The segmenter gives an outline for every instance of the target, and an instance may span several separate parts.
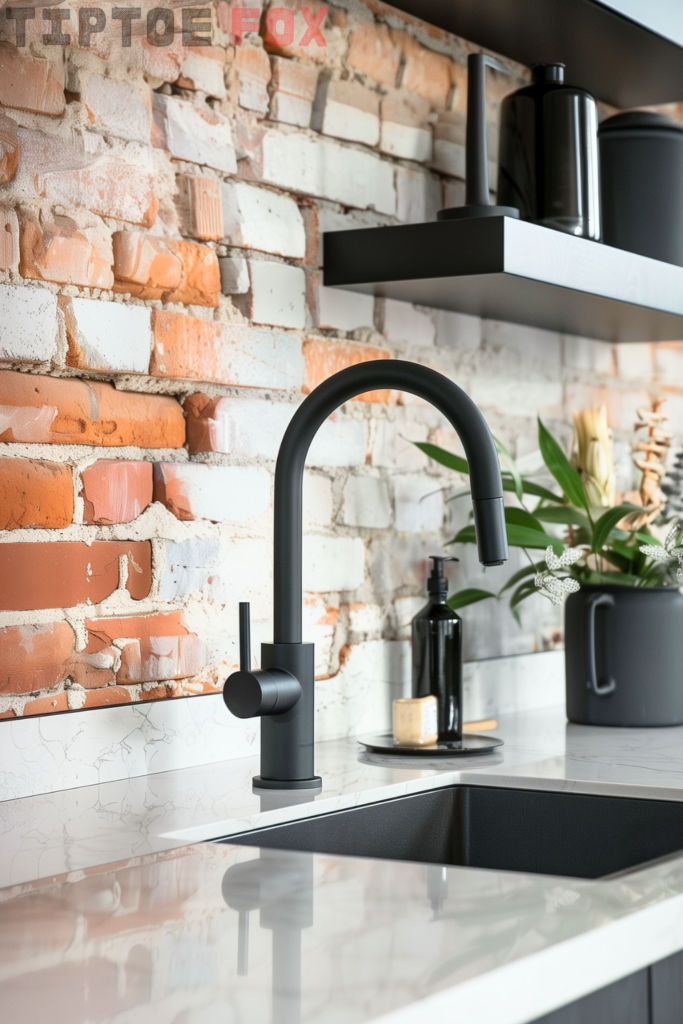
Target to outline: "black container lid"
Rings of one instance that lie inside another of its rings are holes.
[[[561,63],[542,63],[533,66],[532,70],[534,83],[541,82],[554,82],[560,84],[564,83],[565,64]]]
[[[683,132],[683,127],[664,115],[649,111],[636,110],[620,113],[609,118],[602,122],[599,127],[600,134],[616,131],[630,131],[647,130]]]

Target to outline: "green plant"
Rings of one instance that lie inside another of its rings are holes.
[[[581,473],[570,463],[557,440],[538,418],[539,448],[546,467],[559,488],[559,493],[522,475],[506,447],[499,441],[495,442],[501,459],[503,489],[516,497],[516,504],[506,506],[505,513],[508,543],[525,551],[529,563],[511,576],[498,593],[472,587],[458,591],[448,601],[454,610],[479,601],[509,594],[510,607],[517,618],[519,605],[534,593],[541,593],[557,604],[583,584],[617,584],[643,587],[683,583],[683,527],[676,521],[663,546],[648,525],[640,530],[636,525],[643,512],[642,506],[624,502],[609,508],[591,506]],[[465,459],[430,443],[415,443],[428,457],[461,474],[469,474]],[[474,525],[467,525],[447,544],[476,542]],[[566,528],[563,540],[545,531],[547,526],[560,526]],[[535,561],[530,552],[543,551],[542,561]]]

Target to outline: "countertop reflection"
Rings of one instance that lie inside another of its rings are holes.
[[[683,918],[683,859],[675,860],[621,879],[604,882],[263,850],[216,843],[197,845],[83,873],[53,884],[46,880],[4,891],[0,903],[0,1003],[3,1019],[14,1024],[110,1024],[239,1024],[351,1024],[384,1018],[398,1022],[425,1020],[425,1013],[458,1013],[458,1019],[507,1023],[531,1018],[539,1007],[565,1002],[561,978],[588,966],[600,948],[603,972],[633,944],[635,923],[640,936],[653,932],[648,952],[658,953],[655,935]]]

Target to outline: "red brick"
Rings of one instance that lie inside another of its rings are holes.
[[[148,596],[151,585],[151,546],[149,542],[114,541],[86,543],[84,542],[7,543],[0,545],[0,610],[15,610],[19,611],[49,608],[71,607],[87,602],[98,604],[119,588],[119,560],[122,556],[128,559],[129,570],[126,588],[136,601]]]
[[[450,58],[424,47],[407,34],[401,33],[404,62],[401,84],[404,88],[416,93],[436,108],[446,109],[451,90],[454,66]]]
[[[151,316],[154,339],[149,373],[158,376],[230,384],[235,386],[279,389],[300,386],[302,377],[301,344],[298,338],[240,324],[207,321],[189,317],[184,314],[155,310]]]
[[[299,63],[287,58],[272,56],[271,61],[272,74],[270,116],[275,120],[307,128],[310,123],[313,102],[315,98],[318,76],[318,69],[312,66]]]
[[[160,299],[164,301],[217,307],[220,288],[220,273],[216,254],[206,246],[184,240],[166,239],[132,231],[114,233],[114,268],[117,280],[114,290],[132,294],[142,299]]]
[[[177,190],[176,206],[183,234],[203,240],[220,240],[223,236],[223,211],[219,180],[203,176],[180,174],[176,177]]]
[[[393,32],[384,24],[377,24],[371,21],[364,21],[355,28],[351,35],[347,61],[352,67],[368,75],[377,82],[392,86],[396,84],[401,58],[401,49],[398,40],[405,34]]]
[[[112,287],[114,280],[112,269],[113,256],[110,233],[105,227],[84,229],[50,223],[41,225],[33,215],[23,214],[20,219],[21,243],[20,274],[26,278],[108,289]]]
[[[22,374],[14,371],[0,371],[0,442],[83,444],[111,447],[128,445],[144,448],[181,448],[185,440],[185,425],[181,407],[174,398],[117,391],[108,383]]]
[[[305,340],[303,348],[306,370],[306,379],[303,390],[306,394],[335,373],[347,367],[367,361],[390,358],[390,353],[384,350],[356,343],[318,338]],[[383,389],[358,395],[355,401],[388,403],[392,397],[392,391]]]
[[[99,460],[81,472],[82,487],[81,494],[84,499],[84,522],[90,524],[119,524],[131,522],[146,509],[152,500],[153,486],[153,470],[151,462],[132,462]]]
[[[264,114],[268,110],[269,100],[267,88],[271,78],[271,68],[269,59],[267,54],[262,48],[248,45],[237,46],[234,64],[237,70],[239,85],[239,102],[242,107]]]
[[[17,171],[19,159],[19,147],[16,123],[0,111],[0,185],[5,184],[13,179]]]
[[[20,250],[19,243],[19,228],[18,219],[15,211],[8,207],[0,206],[0,270],[18,270]]]
[[[280,0],[277,4],[269,5],[271,10],[278,7],[288,8],[294,12],[294,28],[292,44],[281,47],[269,42],[267,34],[263,43],[269,52],[303,59],[323,64],[327,61],[331,44],[334,23],[339,24],[345,22],[346,13],[338,9],[330,10],[329,3],[323,3],[318,0]],[[303,47],[298,44],[307,32],[308,25],[301,12],[302,7],[307,8],[316,16],[322,7],[328,12],[319,27],[326,44],[324,48],[314,41]]]
[[[23,717],[51,713],[69,711],[66,692],[61,692],[52,696],[48,696],[27,701],[24,708]]]
[[[65,100],[63,84],[55,71],[55,65],[46,60],[33,58],[24,53],[4,47],[0,47],[0,104],[6,107],[16,108],[37,113],[59,116],[65,111]]]
[[[19,128],[18,132],[19,142],[19,164],[17,172],[17,185],[55,203],[74,208],[83,207],[104,216],[149,227],[154,223],[158,207],[154,176],[145,163],[132,162],[114,154],[98,136],[91,136],[87,149],[84,136],[74,133],[63,139],[49,136],[31,129]]]
[[[15,626],[0,629],[0,693],[18,695],[55,687],[65,680],[68,674],[74,646],[74,634],[72,629],[65,621],[50,624]]]
[[[126,703],[131,702],[132,698],[131,694],[125,687],[117,686],[112,686],[103,688],[92,690],[87,693],[83,708],[101,707]]]
[[[125,640],[125,644],[121,645],[121,662],[116,677],[118,683],[133,684],[185,678],[195,675],[201,667],[199,639],[182,624],[180,611],[174,613],[133,618],[90,620],[85,623],[91,637],[85,653],[91,653],[110,648],[117,642]]]
[[[2,458],[0,462],[0,529],[8,530],[25,527],[64,528],[72,522],[74,507],[72,471],[70,467],[62,464],[26,459]]]

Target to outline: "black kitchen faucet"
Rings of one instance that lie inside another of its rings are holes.
[[[261,717],[261,773],[253,780],[256,789],[316,789],[322,782],[314,773],[314,644],[302,642],[302,492],[304,465],[309,447],[320,426],[340,405],[365,392],[389,388],[409,392],[431,403],[449,420],[462,442],[468,462],[479,559],[484,566],[497,566],[508,558],[501,475],[494,441],[482,414],[466,393],[445,376],[425,366],[402,360],[378,360],[361,363],[338,372],[314,389],[295,413],[282,440],[276,464],[274,496],[274,642],[261,644],[261,670],[250,669],[248,605],[240,605],[240,670],[231,674],[224,686],[224,700],[230,711],[239,718]]]

